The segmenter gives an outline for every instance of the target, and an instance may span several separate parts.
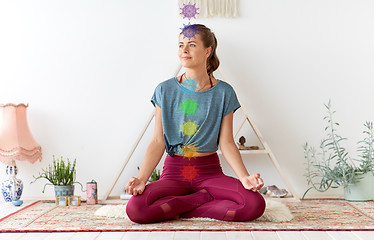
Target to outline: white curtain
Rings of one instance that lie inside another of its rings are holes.
[[[195,4],[196,8],[199,8],[197,12],[200,14],[197,14],[196,18],[207,17],[211,17],[216,16],[229,18],[236,17],[238,16],[237,1],[238,0],[178,0],[179,2],[179,14],[182,18],[184,16],[180,14],[182,12],[181,7],[182,9],[184,5],[191,4]]]

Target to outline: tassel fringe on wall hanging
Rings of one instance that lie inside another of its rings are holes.
[[[196,4],[195,7],[199,9],[198,10],[197,18],[202,17],[217,17],[215,16],[222,17],[231,18],[236,17],[238,16],[237,1],[238,0],[178,0],[179,8],[180,9],[184,7],[184,5],[191,4]],[[180,16],[183,17],[183,15]]]

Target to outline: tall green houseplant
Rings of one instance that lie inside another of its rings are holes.
[[[42,171],[37,177],[33,176],[35,180],[30,183],[33,183],[39,179],[43,178],[48,180],[50,182],[45,184],[42,192],[44,193],[46,185],[55,185],[55,190],[56,196],[66,196],[73,195],[74,189],[74,185],[72,184],[78,183],[81,187],[83,192],[83,187],[81,183],[76,181],[76,159],[71,163],[68,158],[66,163],[63,159],[63,157],[55,159],[55,157],[53,154],[53,161],[46,169],[42,169]],[[68,190],[61,186],[69,186],[65,188]]]
[[[331,110],[331,101],[329,101],[327,105],[325,104],[327,110],[327,114],[324,118],[327,122],[325,129],[328,137],[322,140],[320,146],[321,152],[317,153],[315,148],[306,143],[304,146],[305,159],[307,160],[306,176],[308,184],[312,186],[308,189],[307,189],[302,198],[304,198],[306,194],[309,190],[314,189],[320,192],[324,192],[330,188],[336,188],[340,186],[344,187],[347,200],[347,196],[350,192],[351,186],[358,184],[365,174],[370,173],[372,178],[374,175],[373,171],[374,167],[374,153],[373,148],[374,144],[373,137],[374,135],[372,122],[366,122],[364,126],[366,130],[363,132],[366,136],[363,141],[358,142],[361,145],[358,150],[361,154],[360,159],[352,160],[349,156],[347,150],[341,145],[346,138],[341,137],[337,132],[338,123],[333,120],[333,114],[336,112]]]

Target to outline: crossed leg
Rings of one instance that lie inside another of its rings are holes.
[[[266,203],[260,193],[245,189],[239,180],[235,178],[223,175],[221,176],[205,180],[197,187],[206,189],[214,199],[182,215],[181,217],[191,218],[194,217],[207,217],[227,221],[248,221],[253,220],[261,216],[264,212]]]
[[[134,222],[141,223],[147,223],[163,221],[169,219],[175,218],[181,214],[192,210],[212,200],[212,198],[208,192],[204,189],[194,192],[189,183],[180,181],[161,179],[147,185],[143,194],[131,197],[126,207],[127,216]]]

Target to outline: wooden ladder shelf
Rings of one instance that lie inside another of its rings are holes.
[[[234,133],[234,139],[240,130],[243,126],[245,122],[249,123],[263,147],[263,149],[255,150],[240,150],[241,155],[248,154],[265,154],[269,157],[276,168],[287,187],[289,191],[292,195],[292,199],[299,201],[301,200],[292,186],[289,181],[287,177],[281,168],[270,148],[262,136],[262,135],[252,119],[250,117],[245,107],[240,100],[238,95],[238,99],[241,106],[240,108],[243,112],[244,116]],[[155,108],[151,114],[144,127],[134,144],[126,158],[120,170],[112,184],[106,194],[104,195],[103,200],[107,200],[114,187],[122,174],[126,166],[141,140],[153,119],[155,114]],[[222,67],[219,67],[218,70],[222,77],[224,81],[229,83],[228,79],[222,69]],[[179,73],[182,67],[181,63],[174,74],[175,78]],[[220,150],[218,150],[217,153],[222,154]],[[164,156],[166,153],[164,151]]]

